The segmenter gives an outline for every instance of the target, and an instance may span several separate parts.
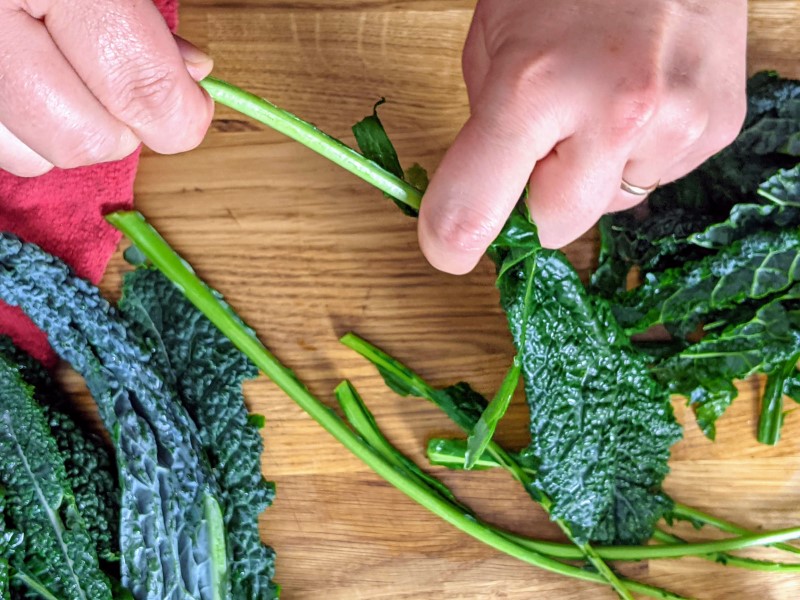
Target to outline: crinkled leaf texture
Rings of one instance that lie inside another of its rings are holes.
[[[135,335],[133,325],[125,320],[102,298],[96,287],[74,275],[64,263],[31,244],[25,244],[11,234],[0,234],[0,298],[19,307],[46,333],[55,351],[84,377],[114,442],[121,489],[121,513],[120,536],[122,581],[136,599],[216,599],[228,596],[230,588],[217,561],[222,540],[214,538],[214,502],[221,494],[202,450],[195,426],[172,388],[152,362],[152,354]]]
[[[780,369],[800,350],[800,313],[797,306],[800,290],[796,285],[785,294],[759,307],[751,319],[732,323],[718,331],[713,329],[700,341],[655,365],[654,373],[672,392],[686,396],[694,408],[699,425],[706,435],[713,439],[716,432],[715,423],[738,394],[733,380],[744,379],[756,373],[771,374]],[[793,390],[793,378],[788,378],[785,386],[789,386],[787,393]]]
[[[10,596],[10,582],[11,572],[10,563],[13,559],[17,549],[23,547],[24,538],[20,533],[13,529],[9,528],[6,522],[6,490],[0,485],[0,600],[8,600]]]
[[[69,484],[63,461],[40,408],[33,398],[33,389],[23,381],[17,366],[0,356],[0,482],[7,491],[8,515],[15,528],[25,534],[24,549],[17,552],[14,560],[54,596],[74,600],[98,600],[111,598],[110,583],[100,570],[97,556]]]
[[[99,558],[108,562],[119,561],[119,488],[113,454],[101,438],[83,429],[71,415],[66,398],[41,364],[25,353],[15,347],[9,338],[0,337],[0,355],[15,363],[24,381],[34,389],[34,398],[41,407],[64,462],[67,478],[74,493],[76,506],[83,517],[89,534],[93,541]]]
[[[621,296],[613,309],[620,323],[630,333],[643,332],[653,325],[681,323],[680,332],[689,333],[699,322],[702,317],[713,312],[731,308],[746,300],[764,298],[781,291],[800,279],[800,229],[792,228],[776,232],[768,231],[754,233],[703,259],[657,273],[648,273],[641,285]]]
[[[274,551],[261,543],[258,527],[258,515],[270,505],[274,497],[274,486],[263,479],[260,460],[263,446],[257,419],[249,419],[242,392],[243,380],[257,377],[257,369],[203,314],[198,311],[170,281],[155,269],[141,268],[125,276],[120,310],[128,319],[139,324],[151,350],[153,359],[160,367],[198,428],[198,434],[214,475],[220,487],[223,513],[231,555],[229,564],[233,598],[247,600],[277,597],[277,587],[272,581],[274,574]]]
[[[531,445],[525,454],[537,464],[537,483],[553,503],[552,515],[567,522],[575,538],[580,541],[633,544],[649,539],[656,521],[671,509],[672,502],[660,489],[667,472],[670,447],[680,438],[681,430],[675,420],[667,391],[652,378],[645,356],[634,349],[615,320],[606,301],[590,298],[573,267],[561,252],[540,249],[531,251],[530,232],[536,233],[532,224],[528,224],[527,243],[515,245],[513,239],[503,240],[504,247],[493,249],[501,274],[498,280],[502,304],[521,358],[527,398],[531,413]]]

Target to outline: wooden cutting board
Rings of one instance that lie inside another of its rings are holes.
[[[201,148],[182,156],[143,155],[136,204],[208,282],[221,291],[262,338],[321,397],[330,401],[332,388],[345,377],[355,381],[391,441],[423,465],[427,437],[458,432],[435,408],[419,400],[402,399],[391,393],[368,365],[336,341],[351,329],[388,350],[438,385],[465,379],[489,395],[501,380],[513,353],[488,260],[471,274],[457,279],[432,270],[418,251],[414,223],[366,185],[295,143],[221,108]],[[416,161],[433,170],[469,111],[459,69],[460,51],[475,3],[465,0],[183,0],[180,32],[215,56],[217,75],[276,102],[351,144],[350,125],[367,114],[381,95],[389,99],[381,114],[406,165]],[[278,499],[262,520],[263,537],[278,551],[277,580],[283,585],[283,600],[428,599],[612,599],[612,592],[539,571],[480,544],[432,516],[369,471],[263,377],[246,387],[250,409],[267,416],[264,474],[277,483]],[[800,413],[788,416],[782,442],[772,449],[754,441],[760,381],[743,382],[740,398],[720,422],[717,442],[705,439],[680,401],[674,402],[686,439],[675,447],[666,489],[678,500],[756,529],[800,525]],[[787,600],[800,597],[800,577],[740,571],[696,559],[637,563],[622,571],[688,596],[709,599]],[[511,479],[501,472],[455,473],[433,471],[489,521],[546,539],[560,539],[557,530]],[[771,67],[800,78],[800,2],[788,0],[751,1],[750,71]],[[526,411],[519,397],[501,427],[499,439],[511,449],[526,444]],[[583,275],[595,264],[596,240],[592,233],[569,247],[568,254]],[[124,262],[116,255],[103,286],[112,296]]]

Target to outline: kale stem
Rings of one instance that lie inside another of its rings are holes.
[[[421,485],[386,460],[359,436],[332,410],[309,392],[292,371],[280,362],[226,303],[216,296],[206,284],[198,278],[188,265],[138,212],[115,212],[107,216],[109,222],[127,236],[152,263],[157,268],[182,291],[188,300],[200,311],[241,351],[252,360],[261,371],[338,441],[386,481],[437,516],[469,535],[498,550],[534,566],[573,578],[605,584],[609,583],[603,576],[559,561],[523,547],[496,532],[488,525],[463,512],[426,486]],[[621,581],[633,591],[657,598],[672,600],[687,600],[680,596],[659,588],[628,580]]]
[[[756,534],[752,534],[727,539],[706,542],[688,543],[681,541],[677,541],[668,545],[638,546],[609,546],[596,548],[597,552],[606,560],[637,560],[679,558],[689,556],[704,555],[728,552],[758,546],[764,546],[783,541],[800,538],[800,527]],[[577,556],[568,555],[554,543],[533,540],[512,534],[505,534],[511,539],[521,545],[558,558],[581,558]],[[800,571],[800,564],[794,565]]]
[[[408,383],[412,389],[418,389],[423,397],[436,404],[434,389],[410,368],[387,354],[366,340],[351,332],[344,335],[340,341],[345,345],[398,378]],[[498,461],[524,488],[534,501],[540,504],[549,515],[552,510],[552,501],[543,493],[535,487],[532,479],[515,460],[498,444],[489,438],[485,445],[486,451]],[[560,519],[554,519],[564,533],[580,550],[584,556],[609,583],[623,600],[634,600],[626,586],[589,543],[576,541],[567,523]],[[469,429],[462,426],[466,433],[470,433]],[[465,457],[461,465],[467,464]]]
[[[729,521],[722,519],[680,503],[675,502],[672,511],[673,515],[681,519],[700,523],[714,527],[719,530],[728,533],[743,535],[748,535],[754,532]],[[775,543],[772,547],[794,554],[800,554],[800,549],[792,545],[784,543]]]
[[[783,419],[783,390],[784,378],[780,377],[776,372],[768,376],[764,393],[761,400],[761,406],[757,434],[757,439],[760,443],[768,445],[776,445],[780,439],[780,435]]]
[[[10,577],[23,585],[37,596],[43,600],[59,600],[55,595],[51,593],[49,589],[34,577],[26,573],[16,569]]]
[[[420,208],[422,193],[413,186],[385,170],[342,142],[326,134],[311,124],[291,113],[278,107],[266,100],[221,80],[208,76],[199,83],[209,94],[214,101],[229,107],[291,138],[359,177],[393,198],[417,210]]]
[[[751,570],[774,572],[795,573],[800,573],[800,563],[794,564],[759,560],[737,556],[723,552],[714,552],[697,556],[699,557],[720,564]],[[687,544],[686,540],[656,528],[653,539],[660,542],[672,544]]]
[[[755,546],[775,545],[781,541],[800,538],[800,527],[759,533],[742,530],[737,537],[720,541],[689,544],[673,536],[682,546],[608,546],[596,548],[597,553],[605,560],[638,560],[668,558],[724,552]],[[427,454],[431,464],[457,469],[463,469],[463,458],[466,451],[466,442],[461,440],[433,438],[429,441]],[[577,559],[581,557],[575,549],[568,545],[529,539],[505,532],[503,533],[521,545],[532,548],[542,553],[565,559]],[[484,468],[501,467],[506,468],[506,459],[502,457],[494,457],[488,450],[481,458],[478,464]],[[529,478],[535,475],[531,469],[522,468],[523,473]],[[512,473],[515,479],[519,480],[518,474]],[[511,457],[507,452],[503,451],[506,457]],[[661,532],[660,535],[672,535]],[[795,565],[785,565],[791,568]]]
[[[761,409],[757,434],[757,440],[763,444],[776,445],[779,440],[784,417],[783,408],[784,385],[787,379],[796,369],[797,364],[800,359],[800,353],[795,353],[782,365],[768,375],[765,390],[761,402]]]

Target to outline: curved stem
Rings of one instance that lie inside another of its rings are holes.
[[[759,560],[737,556],[722,552],[716,552],[697,556],[715,563],[751,570],[773,572],[796,573],[800,573],[800,563],[784,563]],[[653,539],[663,543],[676,544],[687,544],[686,540],[672,534],[656,529],[654,533]]]
[[[411,369],[369,342],[354,333],[348,332],[340,340],[343,344],[358,353],[396,378],[405,382],[410,389],[416,390],[419,396],[437,404],[435,390]],[[489,438],[485,446],[487,452],[499,462],[524,488],[534,501],[540,504],[549,515],[552,510],[552,501],[543,493],[535,489],[532,479],[517,462],[498,444]],[[569,539],[602,576],[606,578],[620,597],[626,600],[633,600],[630,593],[617,575],[604,561],[591,544],[575,540],[567,523],[561,519],[553,519]],[[469,427],[460,419],[455,421],[469,434]],[[466,463],[466,459],[462,458],[462,466]],[[480,455],[475,460],[480,460]]]
[[[390,173],[345,144],[319,130],[313,125],[261,98],[224,81],[208,76],[199,83],[214,100],[260,122],[300,143],[362,179],[392,197],[414,209],[420,209],[422,193],[410,184]]]
[[[199,279],[186,263],[146,221],[138,212],[117,212],[107,216],[108,221],[127,236],[154,265],[183,292],[187,299],[215,325],[241,351],[253,361],[260,370],[338,441],[386,481],[437,516],[487,545],[534,566],[573,578],[605,584],[609,583],[603,576],[559,561],[523,547],[495,531],[488,525],[465,513],[430,489],[407,477],[373,449],[360,437],[332,410],[311,394],[293,373],[276,358],[228,305],[219,299],[205,283]],[[634,591],[656,598],[679,600],[684,598],[660,588],[623,579],[623,585]]]
[[[679,518],[712,526],[723,532],[744,535],[754,533],[753,531],[721,518],[717,517],[680,503],[675,502],[672,512],[675,516]],[[800,554],[800,548],[786,543],[776,543],[772,547],[794,554]]]
[[[597,547],[596,551],[604,558],[610,560],[638,560],[671,558],[727,552],[757,546],[764,546],[778,542],[800,538],[800,527],[757,534],[745,535],[718,541],[693,543],[678,542],[667,545],[639,546],[615,546]],[[565,544],[533,540],[513,534],[504,534],[510,539],[521,545],[558,558],[573,559],[581,557]],[[800,564],[796,565],[800,570]]]

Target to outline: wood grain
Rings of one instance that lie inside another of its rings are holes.
[[[144,154],[137,186],[137,205],[206,280],[219,289],[271,347],[320,396],[330,400],[333,386],[347,376],[359,387],[390,439],[420,462],[427,437],[457,431],[431,405],[393,396],[365,363],[337,343],[338,335],[353,329],[409,363],[436,384],[467,379],[487,393],[499,384],[512,353],[488,261],[464,278],[448,277],[429,268],[417,249],[414,224],[371,189],[302,148],[221,108],[203,147],[186,155],[167,157]],[[468,113],[458,60],[474,2],[454,0],[392,2],[387,0],[255,1],[183,0],[181,33],[212,52],[218,75],[269,98],[349,142],[349,125],[366,115],[377,97],[390,99],[381,116],[392,133],[403,161],[434,167]],[[268,416],[263,472],[278,483],[278,501],[262,518],[263,535],[278,551],[278,577],[285,600],[424,599],[610,599],[614,596],[601,588],[537,571],[485,547],[438,520],[372,474],[267,381],[262,378],[246,386],[250,409]],[[674,406],[686,429],[685,440],[675,447],[667,488],[677,499],[755,528],[787,526],[800,523],[800,414],[789,415],[781,444],[772,449],[754,443],[759,382],[743,382],[737,403],[720,422],[717,442],[705,440],[681,401]],[[787,599],[800,597],[800,578],[737,571],[696,559],[640,563],[627,572],[686,595],[708,599]],[[489,521],[556,540],[559,533],[504,473],[437,473]],[[800,78],[800,2],[787,0],[751,1],[749,69],[774,68]],[[526,443],[526,410],[518,398],[500,431],[500,439],[511,447]],[[592,233],[567,249],[572,260],[584,274],[595,261],[595,239]],[[102,286],[113,297],[124,265],[117,255]],[[81,384],[68,376],[69,386],[79,393]]]

